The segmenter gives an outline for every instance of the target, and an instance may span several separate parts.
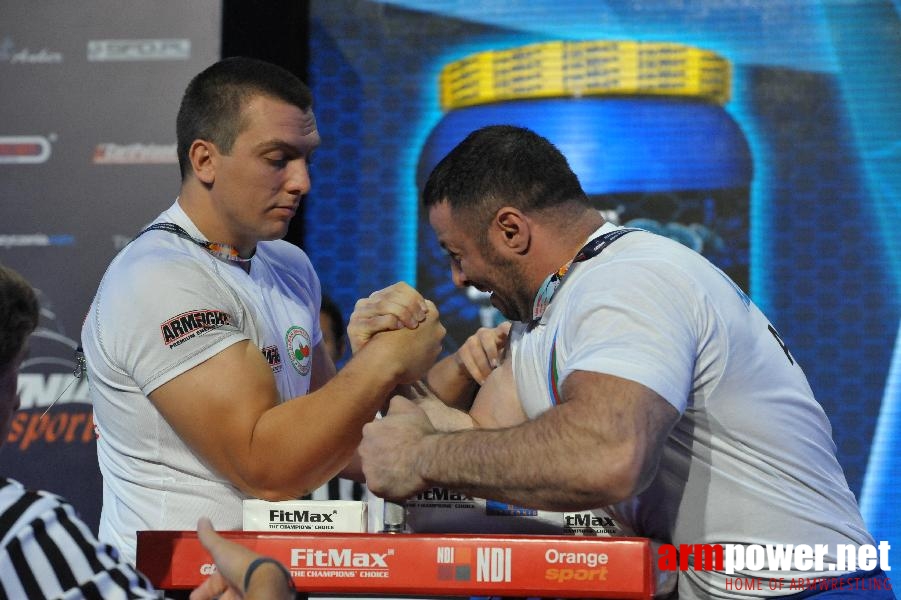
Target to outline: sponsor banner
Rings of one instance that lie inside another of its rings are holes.
[[[51,140],[46,136],[28,135],[26,136],[0,136],[0,164],[38,164],[46,162],[49,158],[51,153]]]
[[[39,247],[62,246],[71,246],[75,244],[75,235],[69,234],[25,233],[27,234],[0,234],[0,247],[5,249],[17,247]]]
[[[139,229],[171,204],[179,186],[174,126],[179,99],[188,80],[220,57],[222,6],[218,0],[196,0],[186,3],[122,3],[109,0],[90,0],[91,13],[105,15],[102,28],[62,0],[41,2],[4,2],[0,30],[0,65],[6,119],[0,132],[0,262],[20,272],[37,290],[41,306],[40,328],[29,340],[30,353],[21,370],[18,386],[23,408],[14,415],[2,455],[3,476],[17,479],[30,489],[47,489],[69,500],[92,531],[97,530],[102,502],[102,489],[87,381],[73,378],[74,356],[85,316],[102,275],[118,249],[124,247]],[[203,322],[196,324],[196,316],[186,315],[170,327],[174,345],[185,328],[197,328],[186,335],[211,334]],[[140,184],[123,187],[122,171],[141,169]]]
[[[309,592],[421,595],[556,596],[602,598],[651,598],[653,594],[649,540],[642,538],[590,538],[558,536],[447,535],[334,533],[314,534],[259,532],[221,532],[225,537],[278,560],[288,568],[298,590]],[[160,589],[190,589],[202,583],[215,569],[213,562],[193,531],[138,531],[137,566]]]
[[[55,64],[64,62],[62,53],[45,47],[37,48],[33,48],[17,44],[13,38],[7,35],[0,39],[0,63],[5,63],[23,65],[48,64]]]
[[[8,452],[25,452],[33,448],[43,448],[47,445],[74,447],[87,447],[92,451],[95,438],[92,410],[90,406],[61,407],[45,414],[43,410],[39,411],[19,411],[13,416],[5,443]]]
[[[12,416],[5,446],[10,454],[53,449],[70,453],[83,449],[92,455],[94,451],[93,444],[96,438],[87,378],[82,376],[77,366],[76,351],[77,341],[63,334],[52,318],[52,304],[42,296],[42,322],[29,340],[30,353],[23,363],[16,383],[20,409]]]
[[[407,529],[417,533],[463,533],[558,534],[600,536],[626,536],[632,534],[631,530],[614,520],[612,516],[600,509],[567,513],[532,509],[491,500],[476,498],[442,487],[433,487],[422,491],[405,502]]]
[[[255,499],[243,500],[243,530],[248,531],[274,531],[345,532],[363,533],[367,532],[367,503],[360,501],[349,501],[333,500],[327,501],[307,500],[272,502]]]
[[[101,143],[96,145],[92,159],[93,163],[99,165],[151,164],[177,164],[177,159],[176,143],[166,144],[134,143],[130,144]]]
[[[106,39],[104,40],[90,40],[87,44],[87,60],[91,62],[128,61],[188,60],[191,55],[191,39]]]

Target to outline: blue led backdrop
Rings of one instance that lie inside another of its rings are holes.
[[[901,276],[901,238],[893,233],[899,226],[901,77],[896,66],[901,46],[898,5],[888,0],[791,2],[779,0],[671,2],[663,0],[616,2],[489,0],[477,2],[368,2],[360,0],[312,1],[310,72],[323,144],[316,157],[314,191],[305,210],[306,246],[328,291],[349,315],[355,299],[400,279],[410,281],[436,300],[450,329],[448,350],[481,324],[497,318],[479,297],[452,288],[448,268],[417,206],[417,188],[442,153],[476,127],[492,121],[518,122],[538,130],[563,147],[598,207],[621,219],[653,227],[698,248],[739,281],[770,317],[806,371],[814,390],[831,417],[840,460],[877,539],[901,539],[901,522],[889,509],[901,493],[898,441],[901,358],[894,357],[899,327],[898,287]],[[443,67],[473,55],[551,43],[589,41],[679,44],[714,53],[729,63],[729,95],[717,102],[626,96],[503,101],[465,107],[442,107],[439,79]],[[599,134],[616,141],[599,148],[591,143]]]

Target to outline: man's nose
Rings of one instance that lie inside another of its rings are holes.
[[[286,186],[288,191],[293,194],[302,196],[308,194],[311,188],[311,179],[309,171],[309,166],[306,160],[299,159],[291,163]]]
[[[456,262],[452,262],[451,266],[452,276],[452,280],[455,286],[459,288],[463,288],[468,287],[469,283],[462,269],[458,266]]]

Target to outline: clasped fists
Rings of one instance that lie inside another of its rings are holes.
[[[352,351],[354,354],[361,348],[377,333],[405,328],[416,329],[426,318],[430,308],[427,302],[419,292],[404,282],[400,282],[372,293],[369,297],[358,300],[349,321],[347,332]]]
[[[385,368],[395,369],[397,383],[409,383],[420,379],[434,363],[441,351],[442,343],[446,330],[440,322],[437,308],[434,303],[423,298],[416,290],[405,283],[401,282],[372,294],[367,298],[358,300],[348,326],[348,335],[354,354],[365,346],[375,346],[377,351],[384,353]]]

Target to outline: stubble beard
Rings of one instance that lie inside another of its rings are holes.
[[[497,274],[496,280],[504,282],[510,286],[503,290],[493,289],[493,295],[500,291],[503,308],[493,304],[506,319],[525,322],[530,319],[532,300],[532,296],[525,286],[525,272],[521,265],[500,255],[490,244],[484,243],[481,248],[486,260],[493,265]]]

